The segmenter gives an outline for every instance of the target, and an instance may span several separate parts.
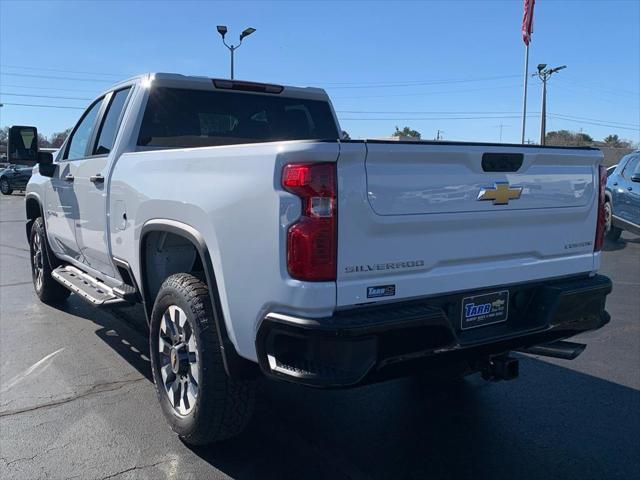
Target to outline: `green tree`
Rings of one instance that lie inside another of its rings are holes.
[[[2,145],[6,146],[8,141],[8,135],[9,127],[4,127],[0,128],[0,145]]]
[[[612,134],[604,138],[603,141],[607,146],[617,148],[631,148],[632,145],[630,141],[621,139],[619,137],[617,134]]]
[[[546,145],[565,146],[585,146],[593,144],[593,139],[590,135],[580,132],[573,132],[566,130],[560,130],[556,131],[546,132],[545,141]]]
[[[392,135],[392,136],[397,137],[410,137],[418,139],[421,139],[421,133],[416,130],[409,128],[411,127],[405,126],[401,131],[396,125],[395,130],[395,131]]]

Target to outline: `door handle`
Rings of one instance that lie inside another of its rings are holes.
[[[99,184],[104,183],[104,178],[101,174],[97,174],[97,175],[90,176],[90,181],[96,184]]]
[[[68,174],[63,178],[68,182],[73,182],[74,180],[74,176],[72,174]]]

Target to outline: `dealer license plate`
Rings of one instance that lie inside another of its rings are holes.
[[[468,329],[503,322],[507,320],[508,316],[509,294],[508,290],[495,292],[463,298],[461,312],[461,329]]]

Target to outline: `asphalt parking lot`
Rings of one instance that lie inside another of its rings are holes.
[[[192,449],[181,443],[164,422],[152,385],[144,320],[139,307],[95,310],[74,295],[59,309],[40,304],[32,290],[23,217],[23,195],[0,197],[0,479],[209,478],[305,478],[401,478],[582,479],[637,478],[640,474],[640,238],[625,233],[619,242],[607,244],[602,271],[614,280],[614,290],[607,302],[613,321],[601,330],[576,337],[589,346],[575,362],[521,356],[521,377],[514,382],[486,383],[476,375],[463,382],[436,388],[409,378],[347,391],[321,391],[263,381],[257,411],[251,426],[240,438],[212,447]]]

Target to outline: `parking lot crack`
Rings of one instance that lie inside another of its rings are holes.
[[[104,477],[100,477],[95,480],[105,480],[112,479],[124,474],[134,471],[143,470],[143,469],[152,468],[162,464],[170,462],[172,460],[164,460],[160,461],[150,464],[140,465],[136,465],[132,467],[119,471]]]
[[[31,461],[37,457],[38,456],[36,453],[35,455],[28,457],[24,457],[18,458],[11,460],[7,460],[6,458],[2,458],[2,459],[5,463],[7,467],[15,463],[23,461]]]
[[[92,385],[85,390],[77,393],[73,395],[41,404],[26,408],[3,411],[0,411],[0,418],[4,417],[17,415],[44,409],[56,407],[62,405],[84,398],[102,393],[115,391],[120,389],[127,385],[145,380],[146,380],[145,376],[140,378],[110,382],[100,383]]]

